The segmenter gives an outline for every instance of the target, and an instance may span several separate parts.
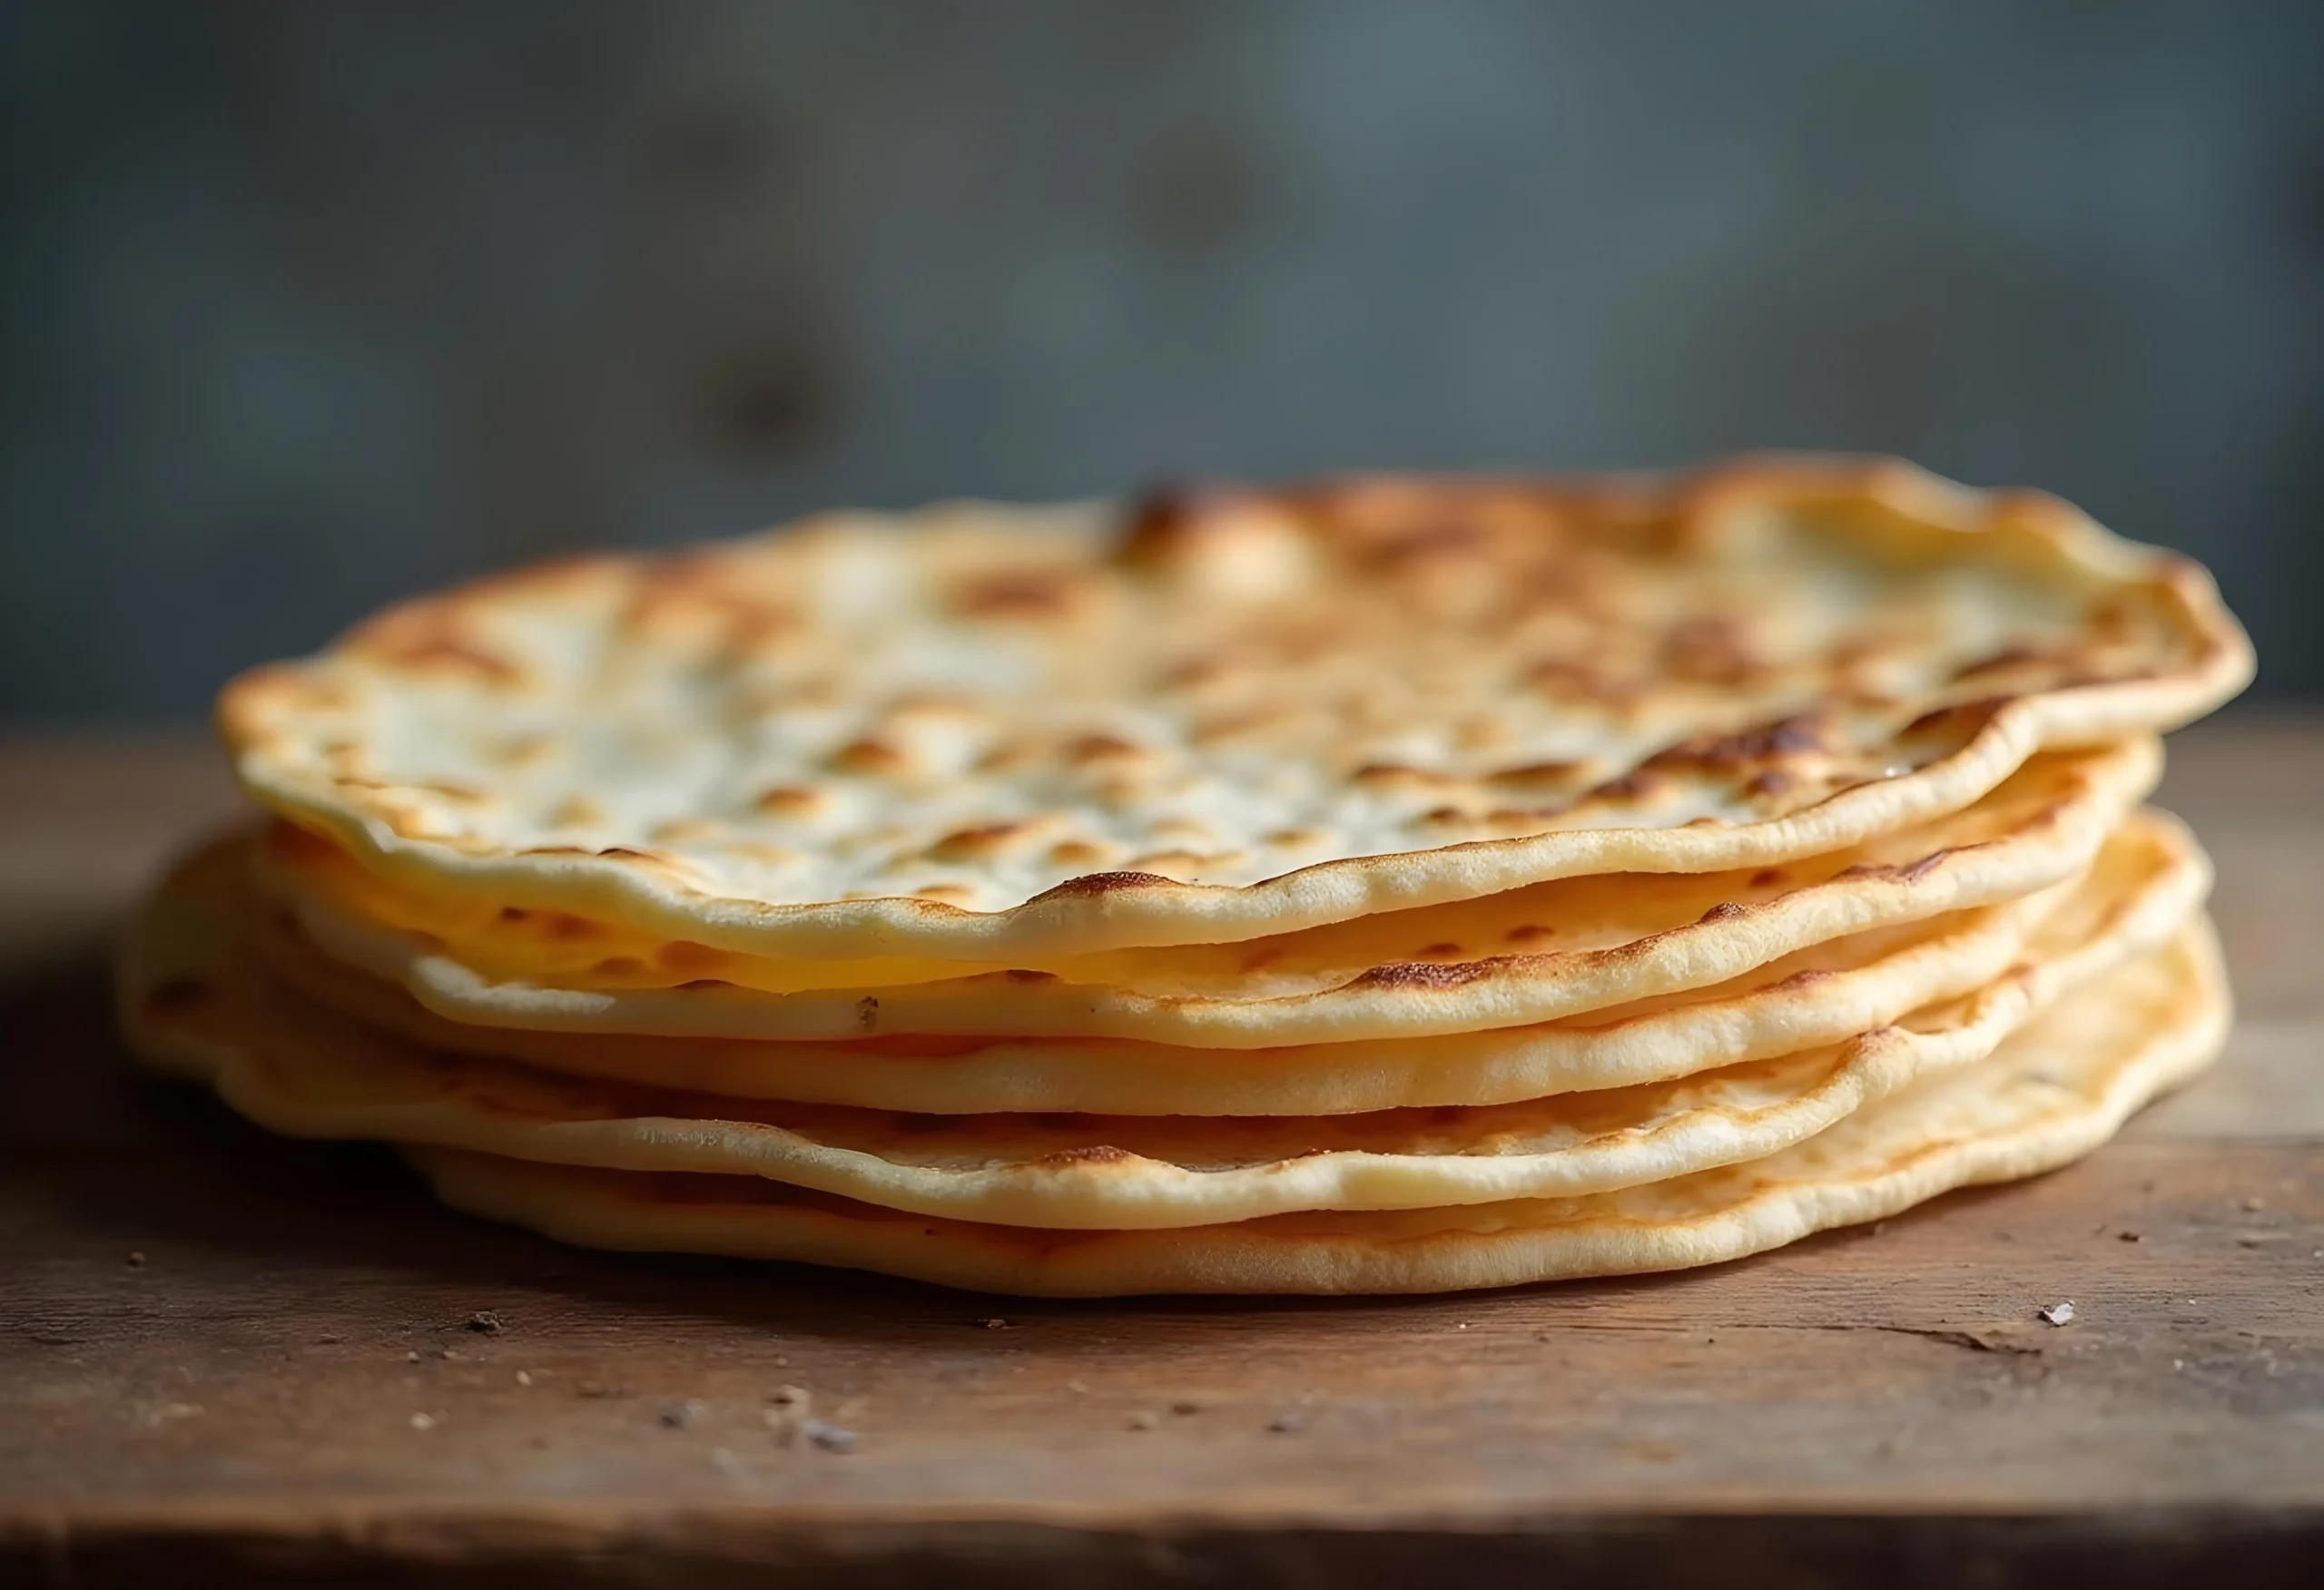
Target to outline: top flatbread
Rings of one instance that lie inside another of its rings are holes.
[[[1731,464],[1670,484],[1354,483],[1151,502],[1137,513],[951,506],[899,519],[844,516],[670,558],[596,558],[520,573],[392,609],[320,656],[246,674],[222,698],[220,721],[249,790],[409,888],[628,924],[657,937],[771,957],[921,956],[991,962],[1132,947],[1228,942],[1590,873],[1727,870],[1837,849],[1976,800],[2036,751],[2174,725],[2217,705],[2250,676],[2250,648],[2199,567],[2118,540],[2051,497],[1969,492],[1896,463],[1791,460]]]

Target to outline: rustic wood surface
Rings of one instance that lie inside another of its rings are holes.
[[[1958,1194],[1892,1222],[1693,1274],[1412,1301],[1029,1303],[796,1268],[592,1255],[438,1211],[379,1151],[274,1143],[198,1096],[130,1075],[108,1034],[103,943],[136,887],[163,855],[232,804],[208,751],[192,741],[0,745],[0,1582],[161,1585],[309,1576],[335,1584],[764,1583],[1386,1584],[1454,1571],[1469,1583],[1855,1581],[2168,1585],[2199,1567],[2251,1584],[2307,1582],[2324,1555],[2324,725],[2245,720],[2180,736],[2165,795],[2211,847],[2241,1016],[2226,1065],[2086,1163],[2030,1184]],[[847,1451],[781,1441],[768,1413],[785,1386],[855,1438]],[[2070,1298],[2078,1317],[2053,1329],[2034,1310]]]

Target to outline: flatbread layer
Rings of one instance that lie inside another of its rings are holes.
[[[887,1034],[1122,1038],[1198,1047],[1248,1048],[1477,1032],[1532,1024],[1716,985],[1829,940],[2023,897],[2080,873],[2161,773],[2160,744],[2145,736],[2096,748],[2041,753],[1971,806],[1837,851],[1744,872],[1596,876],[1560,880],[1471,901],[1370,917],[1246,943],[1112,952],[1078,959],[1062,972],[1017,967],[937,982],[765,991],[720,976],[698,976],[671,986],[609,987],[493,978],[420,935],[355,918],[307,896],[290,900],[300,930],[329,956],[406,988],[421,1005],[455,1022],[543,1031],[777,1039],[858,1039]]]
[[[394,986],[321,955],[276,913],[262,913],[255,929],[271,969],[308,998],[428,1049],[527,1063],[561,1073],[745,1099],[775,1099],[938,1114],[1018,1112],[1191,1115],[1324,1115],[1415,1107],[1494,1104],[1581,1090],[1630,1086],[1835,1043],[1981,987],[2024,962],[2102,930],[2102,919],[2132,913],[2167,928],[2194,911],[2210,886],[2209,860],[2177,820],[2149,810],[2125,821],[2081,878],[2014,900],[1829,940],[1711,986],[1538,1024],[1471,1033],[1232,1051],[1106,1038],[882,1037],[832,1042],[636,1036],[487,1027],[442,1018]],[[192,864],[203,877],[187,886],[237,910],[247,906],[239,841],[231,840]]]

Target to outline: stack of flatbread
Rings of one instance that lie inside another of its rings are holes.
[[[2250,677],[2249,645],[2197,565],[2113,537],[2053,497],[1965,490],[1892,461],[1762,458],[1674,477],[1563,482],[1359,478],[1295,489],[1168,493],[1135,505],[835,516],[674,555],[586,557],[393,607],[318,656],[245,674],[222,698],[222,731],[262,821],[191,857],[154,894],[126,949],[123,1011],[135,1050],[279,1133],[392,1142],[451,1204],[586,1244],[819,1261],[1022,1293],[1426,1291],[1708,1264],[2075,1158],[2216,1054],[2228,1016],[2201,849],[2146,799],[2162,766],[2157,734],[2217,706]]]

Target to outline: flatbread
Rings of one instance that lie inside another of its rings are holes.
[[[1746,873],[1597,876],[1560,880],[1472,901],[1373,917],[1236,945],[1115,952],[1072,962],[1067,973],[1019,967],[933,983],[773,993],[704,976],[675,987],[584,988],[487,978],[421,937],[350,919],[316,898],[292,901],[300,927],[326,954],[401,986],[436,1014],[470,1024],[543,1030],[778,1039],[847,1039],[891,1033],[1121,1038],[1222,1049],[1471,1032],[1531,1024],[1726,981],[1816,943],[2024,895],[2075,875],[2160,775],[2160,746],[2144,736],[2096,749],[2042,753],[1971,807],[1840,851]]]
[[[985,1114],[963,1117],[743,1101],[661,1088],[579,1081],[529,1068],[433,1054],[305,1002],[262,974],[188,873],[156,902],[132,949],[126,991],[130,1032],[156,1062],[193,1071],[254,1122],[293,1136],[379,1138],[625,1171],[755,1174],[901,1210],[995,1223],[1066,1229],[1162,1229],[1241,1221],[1289,1211],[1409,1209],[1577,1194],[1668,1178],[1782,1151],[1926,1072],[1977,1060],[2061,996],[2162,946],[2184,923],[2132,897],[2056,910],[2020,965],[1985,988],[1839,1044],[1645,1085],[1492,1106],[1301,1118]]]
[[[641,1037],[476,1026],[435,1016],[403,991],[324,957],[270,912],[257,921],[264,960],[305,996],[427,1048],[526,1062],[565,1073],[724,1095],[951,1114],[1010,1111],[1186,1115],[1323,1115],[1399,1108],[1500,1104],[1571,1091],[1627,1086],[1830,1044],[1976,989],[2020,962],[2103,931],[2145,934],[2178,923],[2197,908],[2211,882],[2207,858],[2177,820],[2150,810],[2126,820],[2083,877],[2014,900],[1831,940],[1764,965],[1723,984],[1542,1024],[1464,1034],[1246,1050],[1207,1050],[1118,1039],[878,1038],[834,1043]],[[239,914],[247,890],[237,839],[194,859],[180,885]]]
[[[2052,497],[1971,492],[1891,461],[1747,460],[1668,482],[1349,481],[1305,489],[1159,498],[1133,512],[958,505],[901,518],[852,515],[672,557],[596,557],[507,575],[390,609],[317,658],[254,671],[224,692],[219,720],[249,792],[412,889],[629,925],[663,940],[813,961],[903,955],[1012,965],[1124,947],[1226,943],[1595,873],[1718,872],[1837,851],[1971,803],[2042,748],[2083,745],[2176,725],[2220,703],[2250,677],[2250,646],[2195,564],[2115,539]]]
[[[2209,924],[2200,922],[2159,957],[2127,967],[2062,1002],[1984,1061],[1936,1073],[1781,1154],[1673,1180],[1581,1197],[1388,1212],[1310,1212],[1181,1230],[1089,1232],[1039,1231],[910,1214],[752,1177],[653,1174],[543,1164],[449,1149],[408,1148],[407,1154],[448,1203],[586,1246],[801,1261],[880,1271],[974,1290],[1030,1294],[1429,1292],[1690,1267],[1756,1254],[1828,1228],[1885,1218],[1956,1186],[2032,1176],[2090,1153],[2147,1100],[2196,1075],[2215,1058],[2230,1022],[2227,989]]]

